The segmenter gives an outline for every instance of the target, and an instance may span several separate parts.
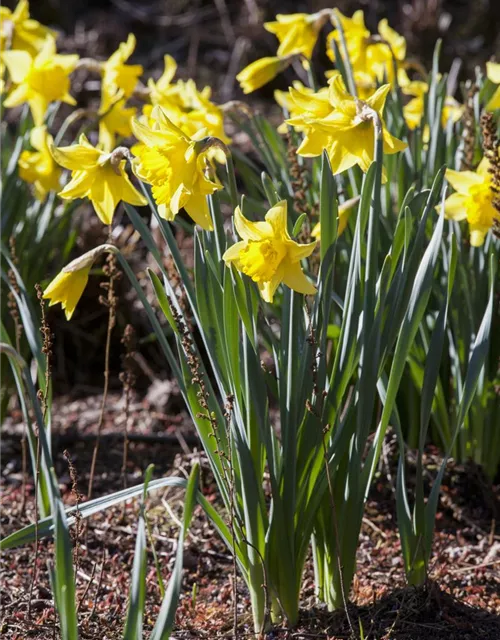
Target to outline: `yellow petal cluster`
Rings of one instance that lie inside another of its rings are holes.
[[[216,137],[227,145],[230,141],[224,131],[224,118],[222,109],[211,101],[211,88],[206,86],[200,92],[192,79],[185,81],[181,80],[173,81],[177,68],[175,60],[167,54],[164,58],[164,74],[155,82],[150,78],[148,85],[152,105],[146,105],[143,110],[144,115],[150,118],[153,107],[157,105],[161,106],[167,117],[189,137],[193,136],[201,129],[206,129],[209,135]]]
[[[372,35],[365,25],[365,19],[363,11],[356,11],[351,18],[343,15],[338,9],[334,9],[333,13],[341,25],[359,98],[365,99],[372,94],[380,83],[385,82],[392,84],[395,78],[403,68],[404,60],[406,56],[406,39],[390,27],[386,19],[380,21],[378,25],[378,34]],[[335,55],[332,41],[336,42],[341,54],[345,55],[340,32],[336,27],[327,37],[327,53],[331,60],[335,62]],[[337,24],[332,17],[332,23]]]
[[[55,101],[62,101],[74,106],[76,102],[69,93],[70,83],[69,76],[76,66],[78,59],[78,55],[60,55],[56,53],[56,45],[53,37],[48,34],[39,53],[34,56],[26,50],[15,50],[7,51],[1,54],[14,85],[4,102],[5,107],[13,107],[28,102],[36,126],[42,125],[49,104]]]
[[[117,136],[124,137],[128,137],[132,135],[131,121],[138,111],[135,107],[126,107],[126,98],[120,98],[121,92],[118,92],[116,101],[104,111],[103,105],[99,111],[100,116],[99,123],[99,144],[105,151],[110,151],[115,147]]]
[[[488,79],[495,84],[499,85],[496,89],[494,94],[488,102],[485,108],[488,111],[493,111],[500,108],[500,63],[488,62],[486,64],[486,74]]]
[[[276,21],[264,23],[264,27],[267,31],[276,35],[280,43],[277,52],[277,57],[282,58],[296,54],[302,54],[305,58],[310,59],[318,38],[318,34],[328,17],[329,10],[311,14],[302,13],[288,14],[277,14]]]
[[[489,170],[490,164],[487,158],[483,158],[476,171],[458,171],[447,169],[445,177],[456,192],[447,198],[444,204],[446,218],[458,221],[467,220],[470,228],[470,241],[472,246],[477,247],[484,243],[485,236],[496,221],[500,221],[500,213],[493,205],[494,193],[492,189],[492,175]]]
[[[272,56],[259,59],[251,63],[240,72],[236,77],[244,93],[248,94],[256,90],[265,85],[275,78],[287,65],[287,61],[277,56]]]
[[[20,0],[13,12],[7,7],[0,7],[0,50],[4,51],[8,49],[27,51],[33,58],[41,50],[48,35],[55,37],[57,33],[42,25],[37,21],[30,17],[29,8],[29,4],[27,0]]]
[[[365,101],[355,98],[348,93],[341,76],[338,72],[329,82],[328,105],[323,96],[302,94],[292,89],[290,91],[292,99],[298,104],[299,99],[302,103],[302,114],[287,121],[291,125],[301,127],[305,134],[303,141],[298,150],[298,154],[307,157],[319,156],[325,148],[327,150],[334,175],[357,165],[366,172],[373,161],[375,138],[373,116],[377,115],[382,125],[383,153],[392,154],[405,149],[407,145],[389,133],[382,116],[385,102],[390,86],[385,84]]]
[[[65,312],[66,320],[70,320],[80,299],[87,284],[92,264],[87,264],[80,269],[68,271],[66,270],[61,271],[51,282],[44,291],[43,298],[48,299],[50,306],[60,303]]]
[[[121,92],[121,96],[126,99],[130,97],[134,91],[139,77],[143,71],[142,65],[130,65],[126,63],[133,53],[136,45],[136,37],[131,33],[128,37],[127,41],[120,44],[118,48],[102,66],[102,90],[101,111],[105,112],[108,108],[116,99],[117,92]]]
[[[223,187],[214,176],[213,180],[207,176],[207,170],[211,168],[209,158],[209,150],[198,151],[200,147],[199,143],[206,135],[206,130],[201,130],[191,138],[171,122],[161,107],[157,106],[152,110],[153,126],[147,126],[135,118],[132,123],[134,134],[142,144],[134,146],[133,150],[136,155],[135,172],[140,179],[152,185],[152,192],[161,217],[171,221],[183,207],[192,219],[203,228],[209,230],[213,229],[206,196]]]
[[[18,162],[20,178],[29,183],[34,184],[35,194],[38,200],[44,201],[48,192],[54,190],[58,190],[61,171],[50,152],[50,148],[53,144],[52,136],[47,131],[46,125],[32,128],[30,135],[30,143],[34,151],[24,150],[21,154]]]
[[[226,251],[223,257],[226,264],[233,264],[236,268],[256,282],[262,297],[266,302],[272,302],[277,288],[281,282],[298,293],[309,294],[314,294],[316,289],[303,273],[301,266],[301,260],[310,256],[314,250],[316,243],[302,245],[292,240],[287,229],[287,201],[281,201],[269,210],[265,217],[265,221],[253,222],[244,217],[239,207],[234,211],[234,225],[242,241],[236,243]]]
[[[84,134],[81,134],[78,144],[59,148],[52,147],[51,152],[58,164],[72,171],[70,181],[58,195],[64,199],[71,200],[79,198],[87,198],[91,201],[100,220],[107,225],[111,224],[116,205],[121,201],[134,205],[144,205],[148,202],[136,189],[132,184],[125,170],[125,160],[114,161],[113,154],[92,146]]]
[[[420,126],[424,114],[425,104],[425,96],[428,92],[429,86],[426,82],[420,81],[408,81],[408,84],[402,86],[402,92],[407,95],[414,97],[403,107],[403,114],[408,127],[411,131]],[[446,127],[450,118],[454,124],[459,121],[463,114],[465,108],[451,95],[445,97],[444,103],[441,116],[441,123],[444,129]],[[424,142],[428,141],[429,133],[427,130],[424,135]]]

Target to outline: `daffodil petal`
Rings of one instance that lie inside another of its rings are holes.
[[[316,288],[308,279],[303,272],[299,262],[295,262],[293,263],[288,263],[284,265],[283,283],[291,289],[299,293],[307,295],[311,295],[316,293]]]

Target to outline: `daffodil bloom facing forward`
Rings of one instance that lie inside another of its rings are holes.
[[[316,293],[316,289],[303,273],[300,262],[314,251],[316,243],[301,245],[291,239],[287,230],[287,201],[281,201],[269,210],[265,217],[265,221],[252,222],[244,217],[238,206],[234,213],[234,221],[235,227],[242,241],[236,243],[226,251],[223,257],[226,264],[234,264],[236,268],[256,282],[262,297],[267,302],[272,302],[277,288],[281,283],[300,293],[310,295]]]
[[[500,63],[488,62],[486,64],[486,74],[488,79],[495,84],[500,85]],[[488,102],[485,108],[488,111],[492,111],[500,108],[500,86],[498,86],[495,92],[491,98]]]
[[[148,202],[136,189],[132,184],[125,170],[126,161],[91,145],[83,133],[79,139],[79,144],[61,148],[52,147],[51,152],[58,164],[72,171],[71,180],[58,195],[64,199],[71,200],[88,197],[92,203],[99,218],[105,224],[111,224],[114,212],[119,202],[123,201],[133,205],[144,205]]]
[[[13,12],[6,7],[0,7],[0,50],[8,49],[28,51],[33,57],[41,50],[48,35],[55,37],[56,32],[42,25],[37,21],[30,18],[29,9],[29,5],[27,0],[20,0],[16,8]]]
[[[71,264],[64,269],[55,277],[44,291],[43,298],[50,300],[49,305],[50,306],[60,303],[62,307],[65,311],[66,319],[70,320],[79,301],[87,284],[92,263],[84,265],[81,269],[71,270]]]
[[[213,229],[206,196],[223,187],[220,183],[207,177],[206,172],[210,166],[208,158],[208,149],[199,150],[201,141],[206,135],[206,130],[200,130],[192,139],[171,122],[160,107],[156,106],[151,114],[155,122],[152,128],[135,119],[132,122],[134,134],[142,144],[136,145],[133,149],[137,156],[135,163],[135,171],[140,179],[152,185],[152,192],[160,215],[167,220],[172,220],[183,207],[190,217],[203,228],[209,230]]]
[[[489,171],[490,164],[487,158],[483,158],[476,171],[456,171],[447,169],[445,177],[456,192],[447,198],[444,204],[446,218],[458,221],[467,220],[470,228],[470,241],[472,246],[477,247],[483,245],[486,234],[496,221],[500,221],[500,213],[493,205],[494,194],[491,186],[493,177]]]
[[[253,62],[243,69],[236,77],[244,93],[247,94],[254,91],[268,83],[276,77],[288,64],[286,60],[276,56],[277,57],[264,57]]]
[[[34,58],[26,51],[16,50],[8,51],[2,54],[2,58],[7,67],[14,86],[4,103],[5,107],[14,107],[28,101],[36,127],[42,125],[47,108],[52,101],[62,101],[74,106],[76,102],[69,92],[70,84],[69,75],[74,69],[78,60],[78,55],[57,55],[55,39],[48,35],[41,50]]]
[[[315,14],[300,13],[283,15],[279,13],[276,17],[276,21],[264,23],[264,28],[271,33],[275,34],[280,43],[277,53],[277,57],[285,57],[294,54],[301,54],[308,59],[310,59],[317,40],[320,29],[326,21],[330,12],[328,11],[323,11]]]
[[[297,153],[306,157],[320,156],[324,148],[327,150],[334,175],[342,172],[357,164],[363,171],[367,171],[374,158],[375,124],[374,119],[379,119],[382,128],[383,152],[391,155],[404,149],[408,145],[389,134],[382,117],[383,110],[390,85],[384,85],[365,101],[354,98],[347,91],[339,73],[330,80],[329,101],[334,110],[324,118],[313,118],[306,122],[308,129],[305,137]]]
[[[19,175],[21,179],[34,185],[36,197],[41,201],[45,200],[47,193],[52,190],[58,190],[61,171],[55,162],[50,151],[50,147],[53,143],[52,135],[48,134],[46,126],[41,126],[32,128],[30,135],[30,143],[35,151],[30,151],[26,150],[21,153],[18,163],[19,167]]]

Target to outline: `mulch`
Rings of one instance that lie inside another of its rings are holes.
[[[299,624],[293,629],[275,627],[265,635],[267,640],[284,638],[330,640],[353,637],[368,640],[500,639],[500,541],[498,487],[490,485],[474,465],[459,466],[450,461],[443,485],[429,581],[425,588],[406,587],[395,516],[393,486],[397,450],[389,440],[367,504],[358,551],[358,569],[350,594],[348,612],[330,612],[315,602],[313,569],[310,559],[306,566]],[[217,503],[216,490],[187,416],[178,410],[176,391],[165,382],[149,396],[134,399],[130,407],[128,461],[123,475],[123,450],[124,408],[119,394],[110,395],[101,441],[93,493],[95,497],[141,482],[147,464],[155,463],[154,477],[188,474],[194,461],[203,462],[202,487],[206,496]],[[94,516],[74,540],[80,637],[110,640],[121,638],[125,621],[139,507],[137,499]],[[197,508],[186,543],[183,589],[173,636],[180,640],[199,638],[231,638],[233,611],[232,558],[201,510]],[[0,632],[8,640],[59,638],[47,570],[47,560],[53,552],[52,541],[44,539],[39,544],[36,582],[30,595],[35,555],[34,544],[4,552],[1,557]],[[86,494],[101,396],[59,398],[54,405],[54,459],[62,494],[68,505],[75,502],[76,493]],[[183,503],[183,491],[168,489],[153,493],[148,501],[149,538],[145,638],[152,628],[162,602],[151,547],[153,543],[165,585],[173,567]],[[4,536],[34,520],[33,482],[29,477],[23,506],[23,482],[19,416],[14,412],[3,426],[2,510],[1,523]],[[250,599],[241,578],[237,579],[238,638],[252,637]],[[434,470],[440,463],[439,451],[428,448],[426,467]],[[78,476],[76,492],[63,451],[67,451]],[[158,409],[158,398],[171,394],[163,412]]]

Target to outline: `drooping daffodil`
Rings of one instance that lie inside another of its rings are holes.
[[[126,161],[120,153],[104,151],[91,145],[86,136],[82,133],[77,144],[62,148],[51,147],[51,153],[58,164],[72,171],[70,181],[58,195],[63,199],[72,200],[79,198],[87,198],[91,201],[100,220],[107,225],[111,224],[114,212],[119,202],[123,201],[133,205],[146,205],[147,201],[132,184],[125,170]]]
[[[205,148],[202,141],[207,135],[206,130],[201,130],[191,138],[169,120],[160,106],[155,106],[152,112],[154,123],[152,128],[135,119],[131,123],[135,135],[142,144],[134,146],[133,150],[136,155],[134,170],[140,179],[152,185],[152,193],[161,216],[172,221],[183,207],[190,217],[204,229],[211,230],[213,226],[206,197],[223,187],[215,177],[208,177],[206,171],[210,169],[209,154],[210,148]]]
[[[490,164],[487,158],[483,158],[476,171],[458,171],[447,169],[445,177],[456,192],[448,197],[444,202],[445,217],[458,221],[467,220],[470,228],[470,241],[472,246],[477,247],[483,244],[486,235],[496,221],[500,221],[500,213],[493,204],[494,194],[492,187],[492,175],[489,170]]]
[[[70,320],[83,293],[88,282],[90,270],[94,260],[84,261],[80,266],[76,266],[80,259],[77,259],[65,267],[50,283],[44,291],[43,298],[49,300],[49,307],[60,303],[65,312],[66,320]]]
[[[78,55],[61,55],[56,53],[56,46],[54,38],[48,35],[40,52],[34,57],[26,51],[18,50],[7,51],[1,54],[14,85],[4,102],[5,107],[13,107],[28,102],[36,126],[42,125],[49,104],[55,101],[62,101],[74,106],[76,103],[75,99],[69,94],[70,84],[69,76],[74,69],[78,61]]]
[[[30,143],[34,151],[24,150],[21,154],[18,162],[19,170],[19,175],[21,179],[29,183],[33,184],[36,196],[40,201],[44,201],[48,192],[54,190],[58,190],[60,185],[59,182],[61,174],[61,170],[54,160],[49,148],[53,145],[53,138],[47,131],[46,125],[32,128],[30,135]]]
[[[289,59],[276,56],[271,56],[258,59],[251,63],[240,72],[236,77],[244,93],[248,94],[267,84],[272,80],[290,64]]]
[[[302,270],[301,261],[311,255],[317,243],[300,244],[291,239],[287,229],[287,201],[280,201],[267,212],[264,221],[253,222],[244,217],[238,206],[234,213],[234,225],[242,240],[233,245],[224,253],[223,258],[226,264],[232,264],[256,283],[263,299],[267,302],[272,302],[276,290],[281,283],[300,293],[308,295],[316,293],[316,289],[306,276]]]

